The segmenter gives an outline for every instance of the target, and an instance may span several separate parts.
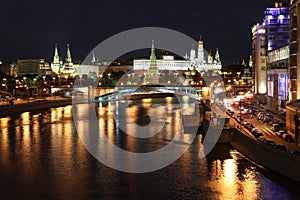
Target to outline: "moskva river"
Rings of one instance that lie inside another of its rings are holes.
[[[202,144],[202,134],[197,134],[192,143],[178,159],[165,167],[146,173],[133,173],[118,171],[103,164],[90,154],[80,135],[84,132],[89,133],[90,129],[86,113],[90,110],[86,104],[80,104],[75,107],[69,106],[34,112],[28,112],[0,119],[0,199],[140,199],[262,199],[300,199],[299,185],[252,163],[229,145],[219,144],[204,158],[199,158],[198,154]],[[138,153],[152,152],[163,148],[174,139],[174,134],[178,132],[184,141],[192,138],[191,134],[184,134],[182,130],[181,115],[191,113],[193,106],[191,101],[181,104],[169,97],[158,99],[146,99],[138,101],[126,101],[127,107],[119,108],[124,102],[112,102],[101,104],[95,108],[101,130],[98,134],[107,136],[112,143],[123,150]],[[153,122],[159,124],[163,122],[162,128],[150,130],[158,133],[146,138],[137,138],[126,133],[133,133],[137,123],[142,128]],[[78,125],[75,129],[73,114],[76,114]],[[106,153],[101,146],[99,154]],[[114,152],[109,152],[111,157],[114,157]],[[122,122],[125,127],[120,128]],[[181,145],[179,141],[177,146]]]

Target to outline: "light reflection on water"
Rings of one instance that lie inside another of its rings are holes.
[[[132,174],[115,171],[103,165],[93,158],[87,151],[76,133],[72,118],[72,106],[68,106],[35,113],[31,112],[24,113],[18,116],[12,116],[0,119],[0,199],[7,199],[107,199],[238,199],[288,199],[300,197],[297,187],[271,173],[267,173],[254,165],[227,145],[217,145],[213,151],[204,159],[198,159],[198,150],[201,144],[201,138],[199,134],[191,146],[176,162],[165,168],[154,172],[142,174]],[[166,107],[165,112],[153,109],[156,114],[165,118],[166,122],[162,130],[155,136],[148,139],[138,140],[131,136],[127,136],[124,131],[116,129],[115,103],[97,108],[99,116],[99,125],[108,137],[121,148],[134,152],[149,152],[163,147],[174,137],[174,133],[182,131],[179,106],[169,98],[162,104]],[[132,124],[140,105],[148,109],[153,101],[140,103],[132,102],[132,106],[126,109],[127,118]],[[85,117],[87,110],[85,105],[78,105],[76,111],[79,117],[78,128],[88,132],[89,127]],[[188,140],[191,135],[181,134],[184,139]],[[120,122],[127,119],[121,117]],[[128,125],[127,129],[133,128]]]

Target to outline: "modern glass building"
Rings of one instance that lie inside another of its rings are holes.
[[[286,82],[288,65],[287,62],[288,58],[283,58],[279,55],[288,52],[289,38],[289,7],[285,6],[280,2],[276,1],[274,6],[266,8],[264,14],[263,23],[252,26],[252,54],[254,61],[254,71],[253,75],[255,80],[255,92],[258,101],[262,101],[266,100],[271,109],[280,109],[287,100],[287,95],[285,91],[279,91],[279,88],[286,90]]]
[[[289,7],[283,7],[283,4],[280,2],[275,2],[275,3],[274,7],[270,7],[265,10],[264,15],[264,24],[266,28],[267,36],[267,41],[268,45],[267,50],[270,51],[280,48],[289,44]]]
[[[275,2],[274,7],[267,8],[265,11],[264,23],[267,31],[267,50],[268,54],[267,65],[267,86],[268,90],[267,97],[267,106],[271,109],[276,110],[280,110],[285,109],[285,105],[288,100],[288,94],[287,90],[288,86],[288,69],[289,47],[289,22],[290,24],[289,7],[284,5],[280,2]]]

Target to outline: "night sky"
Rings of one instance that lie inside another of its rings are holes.
[[[253,24],[262,21],[263,13],[266,7],[274,4],[274,0],[258,0],[254,1],[234,0],[223,1],[219,0],[211,1],[198,0],[182,1],[164,1],[150,0],[146,1],[136,0],[109,0],[105,1],[99,0],[51,0],[47,1],[35,0],[20,1],[18,0],[12,0],[8,1],[1,1],[0,22],[1,29],[0,34],[0,57],[6,64],[15,61],[19,58],[45,58],[48,62],[52,61],[54,44],[57,43],[59,46],[60,54],[64,59],[66,44],[70,43],[73,60],[83,60],[90,51],[98,44],[109,37],[120,32],[130,29],[149,26],[154,27],[161,27],[173,29],[181,32],[197,40],[203,35],[206,50],[219,48],[222,60],[224,65],[241,62],[244,57],[246,60],[251,52],[251,28]]]

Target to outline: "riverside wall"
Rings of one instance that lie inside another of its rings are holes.
[[[73,104],[72,103],[72,99],[71,99],[67,98],[69,99],[50,100],[41,101],[27,102],[26,104],[26,102],[18,104],[3,106],[0,107],[0,118],[15,114],[19,114],[19,113],[32,111],[36,110],[49,109],[49,108],[65,106]]]

